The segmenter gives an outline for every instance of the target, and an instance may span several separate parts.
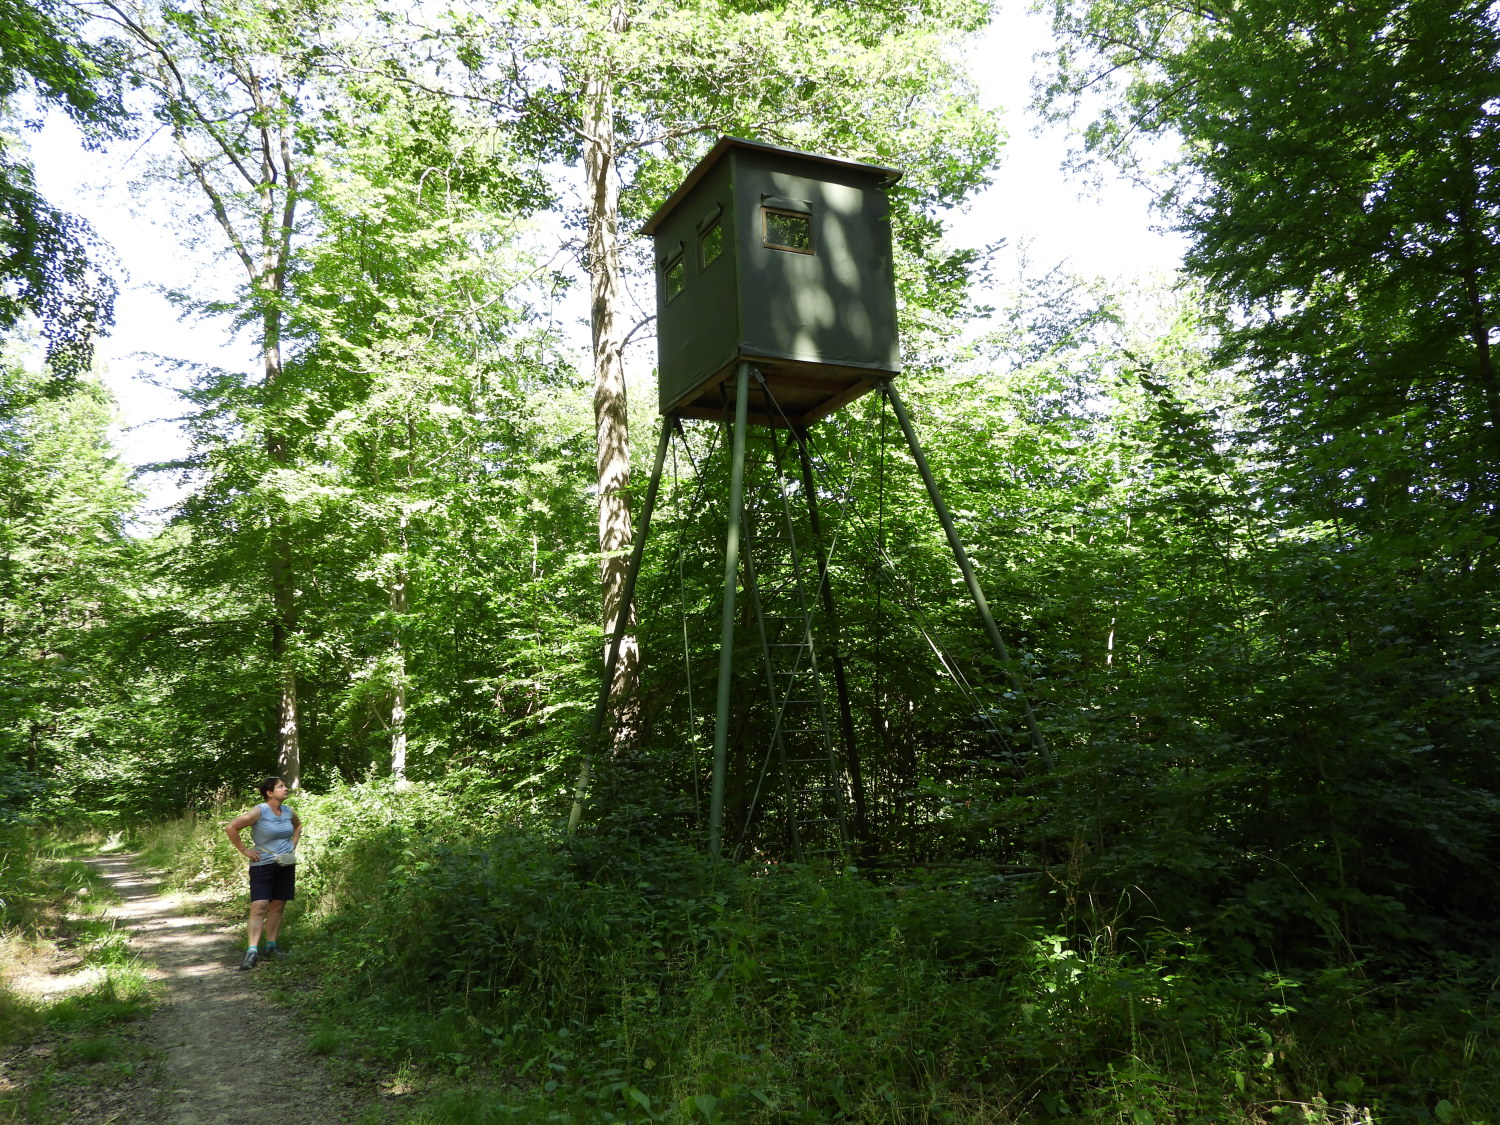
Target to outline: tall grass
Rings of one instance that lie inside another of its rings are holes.
[[[66,840],[35,829],[13,827],[0,831],[0,1051],[45,1041],[50,1050],[13,1056],[0,1095],[0,1122],[52,1122],[69,1118],[58,1092],[97,1082],[113,1082],[148,1062],[150,1051],[120,1035],[121,1027],[149,1013],[156,991],[131,951],[129,940],[104,914],[117,897],[107,884],[71,854],[108,846],[104,839]],[[45,973],[61,947],[66,945],[73,988],[41,990],[18,987],[22,972]]]
[[[436,1073],[447,1086],[411,1118],[421,1122],[555,1121],[774,1122],[1022,1122],[1486,1121],[1500,1119],[1500,1021],[1492,969],[1457,961],[1418,980],[1380,981],[1360,966],[1251,973],[1220,961],[1189,934],[1066,931],[1030,887],[983,874],[876,885],[852,871],[785,866],[719,867],[672,843],[562,839],[483,804],[422,785],[402,793],[371,783],[300,801],[308,827],[300,879],[296,971],[317,975],[322,1013],[317,1049]],[[210,817],[175,836],[190,869],[214,879],[217,824]]]

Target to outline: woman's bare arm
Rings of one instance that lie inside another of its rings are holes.
[[[226,836],[238,852],[249,859],[253,850],[255,859],[261,859],[258,849],[246,848],[243,844],[240,834],[245,828],[257,822],[260,818],[259,806],[241,815],[226,824],[225,828]]]

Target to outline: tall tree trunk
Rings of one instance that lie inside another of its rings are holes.
[[[271,594],[273,606],[272,635],[272,658],[279,684],[276,724],[277,734],[277,774],[293,789],[300,787],[301,764],[296,667],[291,640],[296,631],[296,609],[291,547],[285,520],[277,513],[272,518],[269,549]],[[268,436],[267,446],[277,461],[278,440]]]
[[[295,671],[288,660],[283,659],[280,666],[281,680],[278,709],[278,776],[292,789],[300,787],[300,747],[297,702],[297,681]]]
[[[106,4],[106,18],[126,31],[154,62],[150,72],[183,164],[208,203],[209,212],[246,272],[250,304],[259,304],[263,369],[262,406],[267,412],[264,440],[268,460],[278,469],[291,464],[286,417],[276,411],[284,374],[280,344],[287,273],[300,189],[289,110],[296,98],[288,91],[281,58],[259,51],[256,39],[237,40],[234,21],[198,21],[198,17],[153,25],[145,11]],[[279,688],[277,708],[277,770],[291,788],[299,786],[301,769],[295,639],[298,630],[291,531],[286,513],[273,500],[265,561],[272,596],[272,657]],[[200,66],[210,77],[209,87],[195,85],[187,79]]]
[[[397,790],[407,788],[406,768],[407,752],[406,710],[407,701],[405,656],[403,626],[408,607],[408,507],[414,472],[412,458],[416,440],[415,426],[409,411],[406,418],[406,439],[403,477],[400,489],[401,505],[397,530],[398,564],[388,583],[389,606],[392,617],[392,699],[390,723],[391,745],[391,772]]]
[[[277,771],[290,789],[300,787],[301,762],[295,653],[291,641],[297,630],[294,578],[291,546],[285,520],[278,515],[273,517],[270,551],[270,575],[273,601],[272,654],[280,686],[277,711]]]
[[[640,651],[634,631],[634,606],[622,604],[628,557],[633,540],[629,495],[630,461],[626,388],[623,365],[625,307],[618,248],[619,204],[617,179],[612,60],[601,58],[601,70],[585,83],[584,160],[587,185],[587,264],[589,273],[595,386],[594,401],[597,446],[598,516],[604,630],[611,638],[623,614],[627,623],[611,691],[614,743],[617,748],[633,734]],[[610,31],[620,35],[630,25],[623,4],[616,4],[610,16]]]
[[[407,598],[406,594],[407,576],[403,566],[392,579],[389,589],[389,603],[394,622],[392,665],[392,700],[390,720],[390,767],[397,789],[407,787],[406,770],[407,748],[406,715],[406,669],[403,637],[401,631],[401,622],[407,610]],[[406,519],[403,514],[403,530]]]

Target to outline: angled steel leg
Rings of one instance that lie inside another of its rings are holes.
[[[790,773],[783,730],[785,707],[783,698],[778,692],[755,563],[757,550],[754,521],[746,517],[742,529],[745,588],[758,632],[767,692],[774,717],[771,744],[762,762],[740,834],[731,858],[737,862],[747,841],[761,797],[773,753],[784,784],[787,788],[788,830],[795,861],[800,862],[804,859],[790,786]]]
[[[804,431],[793,429],[792,434],[798,446],[802,479],[819,578],[819,590],[832,641],[832,666],[838,703],[839,726],[854,813],[854,845],[856,854],[871,845],[865,791],[854,731],[851,704],[847,681],[839,619],[830,581],[827,554],[816,497],[816,478]]]
[[[739,364],[736,381],[735,417],[731,457],[730,494],[726,543],[719,674],[718,678],[709,828],[709,850],[711,859],[719,858],[721,851],[728,750],[728,734],[732,678],[737,584],[743,503],[744,472],[750,372],[751,364],[743,361]]]
[[[591,778],[592,756],[599,744],[624,634],[628,627],[631,607],[644,549],[657,496],[672,429],[671,419],[664,419],[654,464],[621,594],[621,600],[616,625],[607,654],[601,689],[592,718],[576,791],[568,822],[568,832],[574,831],[579,823]]]
[[[998,655],[1006,678],[1022,703],[1032,742],[1047,770],[1052,771],[1054,763],[1048,746],[1036,718],[1028,696],[1018,675],[974,573],[973,568],[923,453],[908,415],[891,379],[886,379],[878,385],[891,404],[933,505],[946,534],[953,554]]]

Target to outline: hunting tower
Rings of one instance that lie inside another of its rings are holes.
[[[749,361],[762,373],[780,410],[770,411],[763,397],[749,405],[751,423],[808,425],[901,371],[887,189],[901,176],[898,170],[727,137],[718,142],[643,227],[656,246],[660,413],[670,417],[719,419],[732,409],[733,378],[739,361]]]
[[[714,856],[775,837],[775,849],[793,858],[844,855],[865,836],[865,797],[819,505],[818,467],[809,451],[808,425],[875,389],[893,411],[987,632],[1025,712],[1033,747],[1048,760],[1042,736],[894,383],[901,368],[887,189],[901,177],[895,169],[727,137],[720,139],[643,227],[655,241],[659,408],[664,420],[621,598],[631,605],[669,446],[687,418],[723,422],[730,461],[708,839]],[[731,709],[736,645],[736,601],[742,589],[750,611],[741,657],[755,655],[768,705],[757,724],[740,722],[731,748]],[[588,746],[598,748],[628,615],[621,613],[607,653]],[[569,826],[578,824],[592,773],[586,749]],[[746,457],[752,427],[759,452]],[[753,727],[759,750],[744,733]]]

